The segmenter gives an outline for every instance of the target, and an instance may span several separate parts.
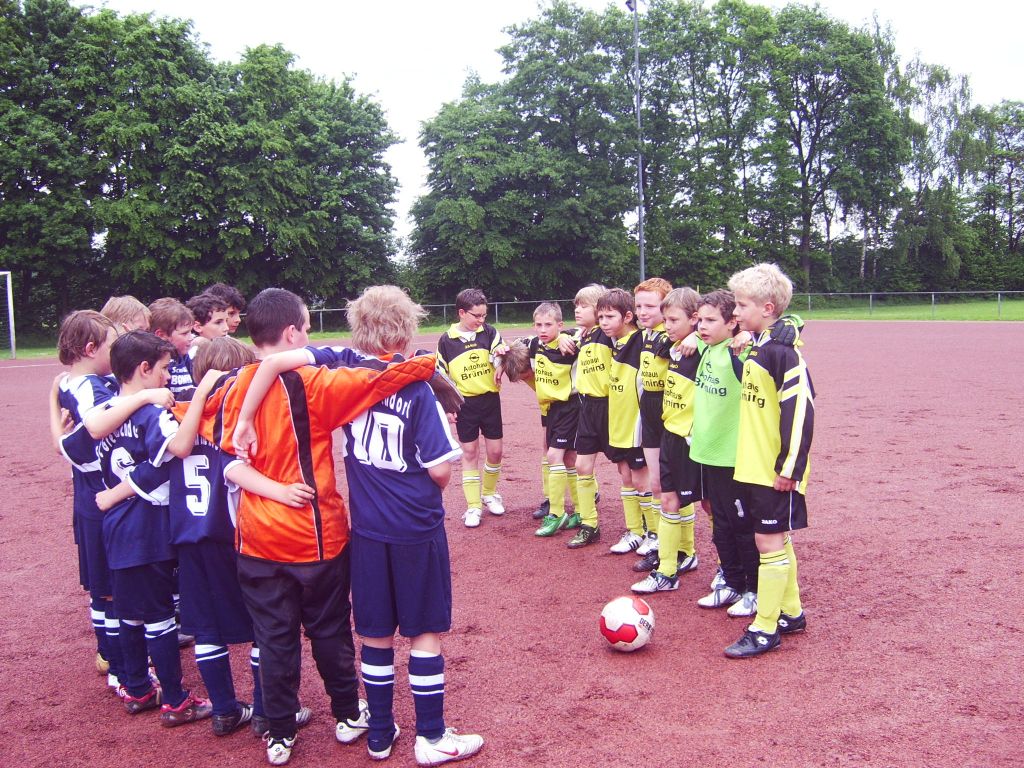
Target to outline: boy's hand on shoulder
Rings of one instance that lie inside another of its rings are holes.
[[[773,486],[776,491],[783,492],[789,492],[794,490],[796,486],[796,481],[792,479],[777,475],[774,482]]]
[[[753,339],[752,335],[746,331],[741,331],[734,336],[729,345],[731,351],[736,355],[740,354],[752,343]]]
[[[60,412],[60,427],[62,434],[69,434],[75,425],[70,410],[61,407]]]
[[[572,336],[563,333],[559,335],[558,339],[560,352],[565,355],[575,355],[578,349],[578,345]]]
[[[226,372],[214,369],[209,369],[204,376],[196,388],[193,398],[200,397],[205,400],[216,383]]]
[[[774,341],[783,345],[793,347],[800,345],[800,330],[804,327],[804,323],[800,315],[788,314],[781,317],[772,327],[770,333],[770,338]]]
[[[59,391],[61,383],[66,379],[70,377],[70,375],[67,371],[63,371],[57,375],[52,382],[51,392],[55,398]]]
[[[142,402],[147,403],[168,409],[172,409],[175,404],[175,399],[173,393],[167,388],[153,388],[140,391],[140,398]]]
[[[680,341],[678,347],[683,357],[689,357],[695,354],[698,348],[697,344],[698,336],[694,331],[686,337]]]

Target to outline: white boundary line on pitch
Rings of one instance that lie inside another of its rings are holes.
[[[57,363],[43,363],[39,364],[11,365],[8,366],[0,365],[0,371],[24,368],[45,367],[51,367],[57,365]]]

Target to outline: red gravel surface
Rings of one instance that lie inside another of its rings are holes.
[[[1022,324],[819,322],[807,328],[805,353],[818,392],[809,505],[811,527],[795,536],[809,629],[764,658],[728,661],[721,650],[740,635],[744,622],[694,605],[712,577],[714,556],[705,519],[698,518],[699,570],[683,577],[680,590],[651,597],[657,624],[651,645],[633,655],[612,652],[596,630],[600,608],[611,598],[629,592],[634,558],[606,552],[624,527],[614,468],[600,462],[602,543],[573,553],[564,547],[569,535],[538,540],[530,514],[539,501],[539,416],[530,389],[506,384],[502,397],[506,435],[502,491],[508,511],[471,531],[462,526],[463,501],[457,475],[446,495],[455,597],[455,629],[446,639],[448,724],[485,735],[485,750],[470,763],[479,766],[873,766],[1020,766],[1024,734],[1021,695],[1024,673],[1023,517],[1024,396],[1019,385],[1024,348]],[[94,643],[85,595],[80,591],[70,525],[70,471],[48,446],[45,403],[56,360],[0,362],[0,693],[0,738],[4,764],[15,766],[265,766],[262,745],[247,731],[216,739],[206,723],[165,731],[152,713],[129,717],[93,670]],[[364,747],[335,744],[326,698],[307,652],[301,694],[317,715],[301,734],[290,764],[297,766],[371,765]],[[390,764],[411,767],[414,720],[405,674],[405,646],[399,645],[395,717],[404,730]],[[242,649],[236,649],[234,663],[240,694],[251,689]],[[184,652],[185,684],[202,689],[190,649]]]

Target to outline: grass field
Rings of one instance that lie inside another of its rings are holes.
[[[944,301],[933,305],[927,300],[910,303],[896,303],[877,301],[870,305],[866,298],[853,299],[841,297],[825,300],[815,295],[809,310],[803,297],[797,297],[790,309],[802,316],[805,321],[822,320],[928,321],[1024,321],[1024,299],[1004,299],[1000,302],[990,300]],[[31,338],[23,345],[18,347],[17,354],[18,359],[31,359],[56,355],[55,342],[47,344]],[[336,330],[310,333],[311,340],[333,339],[348,336],[347,332]],[[423,326],[419,331],[425,335],[440,334],[450,326],[438,324]],[[529,322],[507,323],[498,322],[498,329],[523,328]],[[0,360],[11,359],[10,350],[0,350]],[[833,306],[822,306],[827,303]]]

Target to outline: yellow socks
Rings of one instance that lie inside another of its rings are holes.
[[[578,479],[578,498],[576,510],[580,514],[582,523],[594,528],[598,528],[598,515],[596,505],[597,482],[594,474],[580,475]]]
[[[566,469],[568,481],[568,491],[575,511],[579,511],[578,473],[575,467],[567,467]]]
[[[659,526],[658,552],[660,560],[658,571],[667,578],[676,576],[678,555],[680,547],[680,537],[682,533],[681,517],[680,512],[669,512],[663,509],[660,511],[661,518]]]
[[[463,490],[467,503],[467,507],[473,508],[482,509],[481,487],[480,472],[476,470],[464,470],[462,476],[462,484]]]
[[[565,466],[561,464],[552,464],[549,470],[548,483],[548,497],[550,505],[549,514],[561,517],[565,512],[565,505],[564,501],[568,480]]]
[[[796,617],[802,613],[802,607],[798,582],[798,574],[797,559],[793,547],[791,537],[787,536],[785,542],[785,551],[789,560],[789,570],[787,582],[781,605],[781,611],[788,616]]]
[[[679,510],[679,538],[678,549],[689,556],[695,554],[695,504],[690,504]]]
[[[544,498],[549,498],[548,483],[550,466],[548,461],[545,456],[541,463],[542,485]]]
[[[643,520],[640,509],[640,504],[636,489],[631,487],[620,487],[620,495],[624,510],[625,523],[628,530],[641,537],[644,533],[643,526]]]
[[[496,494],[497,484],[499,479],[501,467],[500,463],[493,465],[485,461],[483,469],[484,470],[482,486],[482,495],[489,496]]]
[[[774,634],[777,630],[777,623],[790,572],[790,563],[786,550],[784,549],[776,552],[760,554],[760,564],[758,572],[758,610],[754,622],[750,625],[752,629],[768,634]]]

